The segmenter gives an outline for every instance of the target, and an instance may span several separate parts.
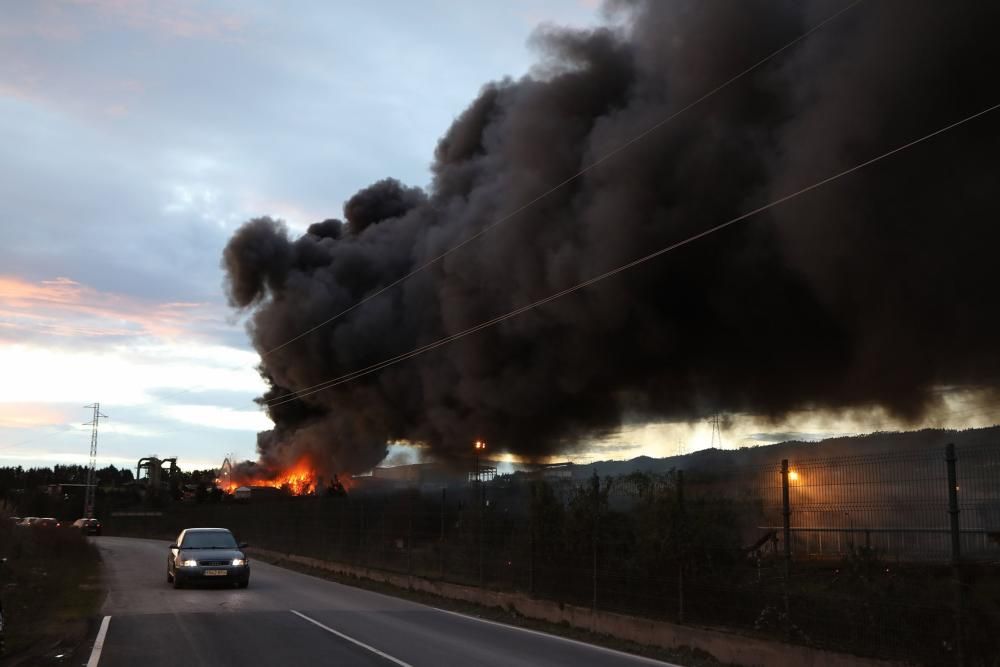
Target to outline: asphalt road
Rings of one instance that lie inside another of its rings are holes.
[[[164,578],[168,542],[125,538],[95,537],[104,560],[109,593],[101,612],[110,617],[99,660],[99,666],[212,665],[358,665],[411,666],[479,665],[505,667],[524,665],[622,666],[661,665],[667,664],[533,631],[494,623],[343,585],[255,561],[251,563],[251,580],[249,589],[213,588],[173,589]]]

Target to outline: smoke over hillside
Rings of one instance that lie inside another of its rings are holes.
[[[986,116],[877,165],[633,270],[420,357],[268,410],[277,427],[258,437],[262,463],[277,465],[306,453],[338,470],[359,471],[378,463],[393,438],[425,442],[439,458],[464,456],[476,437],[518,454],[537,456],[570,450],[580,439],[617,428],[624,411],[660,419],[692,420],[718,410],[775,416],[806,407],[837,409],[878,404],[907,420],[934,408],[940,386],[991,386],[1000,374],[997,250],[1000,117]],[[914,2],[899,0],[861,3],[789,51],[413,278],[306,337],[263,357],[261,371],[272,387],[262,400],[269,401],[415,348],[543,297],[683,238],[999,101],[992,70],[1000,58],[1000,4]],[[588,31],[542,27],[533,39],[542,59],[530,77],[489,83],[439,140],[427,192],[385,178],[359,192],[344,205],[345,220],[320,221],[298,238],[270,217],[250,220],[234,234],[223,254],[231,305],[251,314],[248,331],[263,354],[422,265],[660,121],[844,6],[829,2],[674,2],[613,2],[607,27]]]

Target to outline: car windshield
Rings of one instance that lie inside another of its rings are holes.
[[[180,548],[190,548],[207,549],[216,548],[223,549],[236,548],[237,544],[232,534],[227,531],[209,531],[207,532],[201,532],[187,533],[184,537]]]

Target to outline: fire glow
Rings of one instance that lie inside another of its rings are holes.
[[[287,489],[292,495],[305,495],[314,491],[316,486],[316,473],[307,460],[302,459],[294,467],[280,473],[276,479],[259,482],[258,485],[269,486],[281,489]]]
[[[286,469],[276,472],[273,476],[261,477],[253,477],[241,476],[234,470],[229,476],[228,480],[218,480],[220,487],[228,493],[233,493],[238,487],[269,487],[281,489],[292,495],[307,495],[317,491],[317,476],[315,468],[307,458],[302,458],[294,465]]]

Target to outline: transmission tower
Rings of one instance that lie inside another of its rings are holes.
[[[99,401],[84,407],[93,411],[92,421],[84,425],[92,425],[92,432],[89,463],[85,493],[84,510],[84,516],[87,518],[93,518],[96,486],[96,461],[99,423],[101,418],[109,418],[100,412],[100,406]]]
[[[676,456],[683,456],[686,452],[686,448],[685,444],[682,439],[678,438],[676,442],[673,455]]]
[[[721,449],[723,444],[721,432],[721,418],[719,413],[715,413],[709,422],[712,426],[711,441],[710,447]]]

